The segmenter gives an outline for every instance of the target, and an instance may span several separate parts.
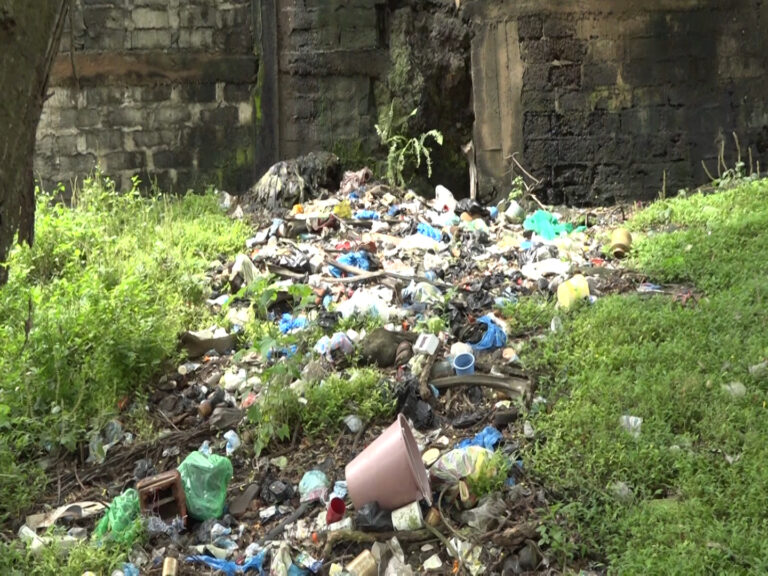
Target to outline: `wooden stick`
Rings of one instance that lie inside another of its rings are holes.
[[[387,541],[395,537],[401,542],[413,543],[418,542],[422,542],[431,538],[434,535],[427,530],[390,532],[370,533],[352,530],[341,530],[330,532],[323,551],[324,557],[330,557],[333,551],[334,546],[343,542],[368,543],[373,543],[381,541]]]

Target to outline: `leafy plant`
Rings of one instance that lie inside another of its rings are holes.
[[[443,142],[443,136],[440,131],[432,129],[416,137],[409,137],[397,131],[402,128],[407,121],[418,113],[418,109],[414,109],[410,114],[402,118],[395,120],[394,115],[394,100],[381,124],[376,124],[375,128],[382,144],[388,149],[386,179],[391,186],[405,187],[407,183],[405,173],[408,168],[416,170],[421,166],[423,160],[426,164],[428,178],[432,173],[431,147],[427,143],[427,139],[432,139],[437,145],[441,146]]]
[[[472,494],[478,498],[503,490],[510,471],[513,466],[508,456],[498,449],[497,451],[493,452],[492,456],[481,463],[479,468],[472,476],[467,478],[467,483]]]

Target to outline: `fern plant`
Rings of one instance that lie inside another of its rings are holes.
[[[431,147],[427,142],[430,138],[440,147],[443,143],[443,134],[434,128],[416,137],[408,137],[398,131],[408,120],[417,114],[418,109],[414,109],[410,114],[395,121],[394,116],[394,101],[381,123],[375,126],[376,130],[381,142],[388,149],[386,179],[391,186],[405,187],[407,183],[404,175],[408,166],[412,167],[414,171],[420,168],[423,161],[426,165],[428,178],[432,173]]]

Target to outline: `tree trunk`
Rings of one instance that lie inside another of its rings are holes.
[[[69,0],[0,0],[0,121],[0,285],[7,281],[8,269],[3,264],[18,232],[18,240],[31,244],[34,237],[34,215],[35,205],[33,171],[33,160],[36,132],[42,109],[51,65],[57,52]]]

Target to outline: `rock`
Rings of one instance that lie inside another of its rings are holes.
[[[212,413],[209,420],[211,427],[221,430],[233,429],[237,427],[237,426],[244,416],[244,412],[236,408],[221,406],[215,408]]]
[[[363,339],[361,346],[361,355],[364,360],[375,363],[380,367],[384,368],[394,366],[396,361],[399,346],[404,342],[415,343],[419,334],[408,332],[398,332],[390,331],[384,328],[377,328]]]
[[[500,430],[504,428],[508,425],[518,419],[519,413],[517,408],[511,408],[506,410],[497,410],[493,416],[493,424],[496,428]]]
[[[506,558],[503,565],[502,572],[502,576],[509,576],[521,574],[522,572],[519,559],[517,555],[511,555]]]
[[[737,381],[726,384],[722,384],[722,389],[729,394],[734,398],[741,398],[745,396],[747,391],[745,385],[740,382]]]
[[[535,545],[529,543],[519,551],[518,555],[519,559],[519,564],[522,571],[529,572],[536,570],[541,560],[538,550]]]

